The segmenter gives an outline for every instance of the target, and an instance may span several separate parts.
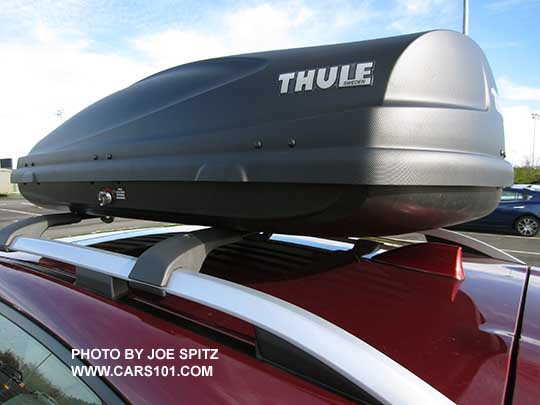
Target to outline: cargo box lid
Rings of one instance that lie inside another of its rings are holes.
[[[37,144],[26,157],[21,158],[12,176],[15,183],[99,181],[194,181],[312,183],[369,185],[472,186],[499,187],[512,184],[512,168],[504,159],[504,137],[502,119],[496,105],[496,86],[483,52],[470,38],[453,31],[432,31],[395,37],[343,44],[264,52],[199,61],[169,69],[142,80],[95,103],[68,120]]]

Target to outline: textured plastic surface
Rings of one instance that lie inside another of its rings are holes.
[[[471,39],[451,31],[435,31],[362,42],[259,53],[208,60],[180,66],[151,76],[88,107],[40,141],[25,158],[21,158],[11,178],[27,198],[38,204],[100,215],[112,215],[224,226],[245,230],[342,235],[382,234],[434,228],[462,222],[485,215],[495,208],[502,187],[512,183],[512,168],[504,159],[504,137],[502,119],[495,105],[496,87],[484,54]],[[103,189],[121,197],[100,208],[96,196]],[[381,212],[372,218],[366,218],[376,206]]]

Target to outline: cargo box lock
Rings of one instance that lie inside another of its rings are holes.
[[[100,190],[98,193],[98,199],[99,205],[100,207],[104,207],[110,205],[113,201],[113,197],[112,190]]]
[[[105,207],[111,205],[114,201],[119,200],[126,200],[126,191],[121,187],[117,187],[116,189],[108,188],[104,188],[99,191],[97,196],[98,202],[100,207]]]

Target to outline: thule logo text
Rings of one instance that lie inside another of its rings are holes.
[[[345,65],[306,70],[280,74],[278,80],[280,83],[280,94],[295,93],[306,91],[311,91],[315,88],[325,90],[334,87],[343,88],[347,87],[370,86],[373,84],[373,74],[374,62],[365,62]]]

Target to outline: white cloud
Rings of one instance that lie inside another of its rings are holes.
[[[453,27],[458,28],[461,20],[461,10],[459,2],[443,0],[398,0],[395,8],[390,10],[386,16],[386,23],[389,30],[400,33],[406,33],[415,32],[438,28]]]
[[[540,87],[534,87],[513,83],[509,78],[503,77],[498,80],[498,85],[499,91],[501,98],[509,100],[525,101],[532,102],[540,102]]]
[[[149,66],[117,55],[99,53],[90,51],[86,40],[80,38],[70,41],[62,40],[62,34],[51,30],[40,21],[35,27],[33,43],[22,44],[16,41],[9,41],[0,42],[0,53],[3,57],[0,67],[0,87],[2,95],[0,99],[0,157],[15,157],[25,155],[36,142],[61,123],[61,119],[57,115],[57,110],[63,110],[65,119],[102,97],[128,85],[153,71]]]
[[[536,111],[530,106],[540,102],[540,88],[517,84],[513,82],[508,78],[502,77],[497,80],[502,107],[501,109],[504,119],[507,156],[509,161],[516,165],[522,165],[527,162],[531,162],[533,148],[534,124],[531,113],[540,111]],[[537,120],[536,125],[535,160],[540,157],[540,122]]]
[[[306,27],[314,16],[314,11],[305,6],[300,6],[288,8],[275,7],[268,4],[264,4],[251,8],[243,9],[225,16],[224,20],[225,24],[225,40],[236,41],[237,45],[233,46],[247,51],[268,50],[274,48],[291,47],[287,45],[287,41],[294,43],[310,42],[307,38],[303,40],[299,38],[293,40],[291,33],[292,29]]]
[[[531,117],[533,111],[528,105],[518,105],[520,106],[503,107],[502,112],[504,119],[507,159],[514,165],[522,165],[531,160],[533,148],[534,123]],[[540,122],[537,121],[535,150],[535,154],[537,162],[540,157]]]
[[[57,38],[56,34],[44,23],[40,20],[37,21],[34,31],[35,38],[40,42],[45,43],[51,43],[58,39]]]
[[[363,26],[377,18],[381,18],[382,14],[373,10],[370,1],[343,1],[338,4],[326,0],[310,2],[293,0],[289,1],[266,3],[237,9],[208,19],[217,23],[197,29],[169,29],[149,35],[142,35],[133,40],[134,47],[153,62],[157,69],[161,69],[192,61],[228,55],[325,44],[339,42],[338,38],[347,30],[354,29],[357,39],[365,39],[366,35]]]
[[[318,38],[308,35],[304,37],[293,34],[293,30],[308,28],[315,14],[313,10],[303,5],[296,5],[292,7],[278,7],[267,4],[263,4],[253,7],[240,9],[223,15],[221,19],[221,26],[213,29],[201,30],[184,30],[180,29],[168,30],[151,35],[138,37],[134,41],[135,47],[161,69],[192,61],[227,55],[301,46],[311,44]]]
[[[168,30],[156,34],[138,38],[134,40],[135,47],[157,66],[157,69],[162,69],[197,60],[206,59],[211,57],[224,55],[227,51],[220,40],[211,35],[195,31]]]
[[[439,3],[437,1],[429,0],[399,0],[398,5],[406,10],[406,12],[410,14],[423,15],[429,14],[435,3]]]

